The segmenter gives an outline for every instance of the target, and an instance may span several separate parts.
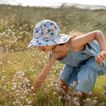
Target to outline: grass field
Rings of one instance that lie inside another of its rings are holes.
[[[42,87],[37,95],[31,95],[27,87],[28,85],[30,89],[30,84],[31,84],[38,73],[40,73],[41,70],[46,62],[47,58],[47,55],[38,51],[32,50],[24,50],[26,51],[10,52],[2,52],[0,67],[0,89],[1,93],[0,91],[1,98],[0,96],[0,104],[4,106],[12,106],[14,102],[14,105],[18,104],[17,101],[18,100],[20,104],[21,105],[25,106],[23,105],[30,103],[37,104],[35,106],[44,106],[48,103],[48,106],[52,106],[50,105],[51,103],[53,106],[57,106],[59,102],[57,96],[55,89],[55,84],[58,79],[59,72],[61,69],[63,65],[57,62],[53,67],[53,68],[48,77],[42,86]],[[99,76],[97,79],[97,81],[94,90],[94,94],[98,99],[100,101],[105,102],[106,100],[106,96],[103,94],[104,92],[103,86],[105,86],[106,76]],[[54,105],[52,104],[57,100],[57,103]],[[26,92],[26,93],[24,92],[25,90]],[[23,97],[25,98],[20,98]],[[45,57],[43,56],[45,55]]]
[[[33,48],[31,49],[27,49],[28,42],[30,41],[32,34],[32,30],[36,22],[43,19],[50,19],[55,21],[58,22],[62,33],[69,33],[70,31],[75,33],[79,32],[83,33],[98,29],[103,31],[104,35],[106,35],[106,10],[93,10],[95,11],[77,9],[73,7],[71,8],[60,8],[56,9],[35,7],[5,6],[1,5],[0,8],[0,106],[62,106],[62,105],[59,98],[61,98],[57,93],[57,82],[59,74],[59,72],[63,66],[63,64],[56,62],[52,69],[52,71],[50,72],[48,77],[37,94],[31,94],[30,92],[30,88],[33,81],[36,77],[41,71],[44,65],[45,63],[46,65],[48,55]],[[97,79],[93,92],[93,97],[87,100],[85,106],[106,106],[106,93],[106,87],[105,89],[102,87],[106,85],[106,76],[99,76]],[[72,101],[69,101],[69,106],[71,106]]]

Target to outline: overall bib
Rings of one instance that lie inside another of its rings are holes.
[[[95,40],[85,45],[85,48],[81,51],[76,51],[78,52],[70,50],[69,50],[67,54],[63,59],[59,60],[61,62],[64,64],[65,64],[63,68],[60,73],[59,79],[63,80],[69,87],[73,82],[74,81],[78,82],[77,83],[77,85],[76,89],[82,92],[87,93],[91,93],[95,83],[97,75],[101,75],[106,74],[106,60],[101,64],[96,63],[95,60],[95,56],[97,56],[100,51],[99,45],[97,41],[95,41]]]

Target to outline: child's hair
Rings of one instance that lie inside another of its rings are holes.
[[[85,34],[79,31],[73,30],[71,31],[67,34],[74,36],[79,36],[83,34]]]
[[[74,36],[79,36],[83,34],[82,32],[74,30],[71,31],[67,34],[72,36],[76,37]],[[65,44],[66,43],[61,43],[63,44],[57,44],[61,46]]]

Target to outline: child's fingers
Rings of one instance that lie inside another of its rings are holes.
[[[103,62],[104,58],[104,55],[103,57],[100,53],[97,57],[96,55],[95,61],[100,64]]]
[[[105,56],[104,53],[100,53],[100,57],[104,60],[105,60]]]

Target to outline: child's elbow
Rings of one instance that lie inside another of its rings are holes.
[[[103,32],[100,30],[96,30],[96,34],[99,35],[103,35]]]

